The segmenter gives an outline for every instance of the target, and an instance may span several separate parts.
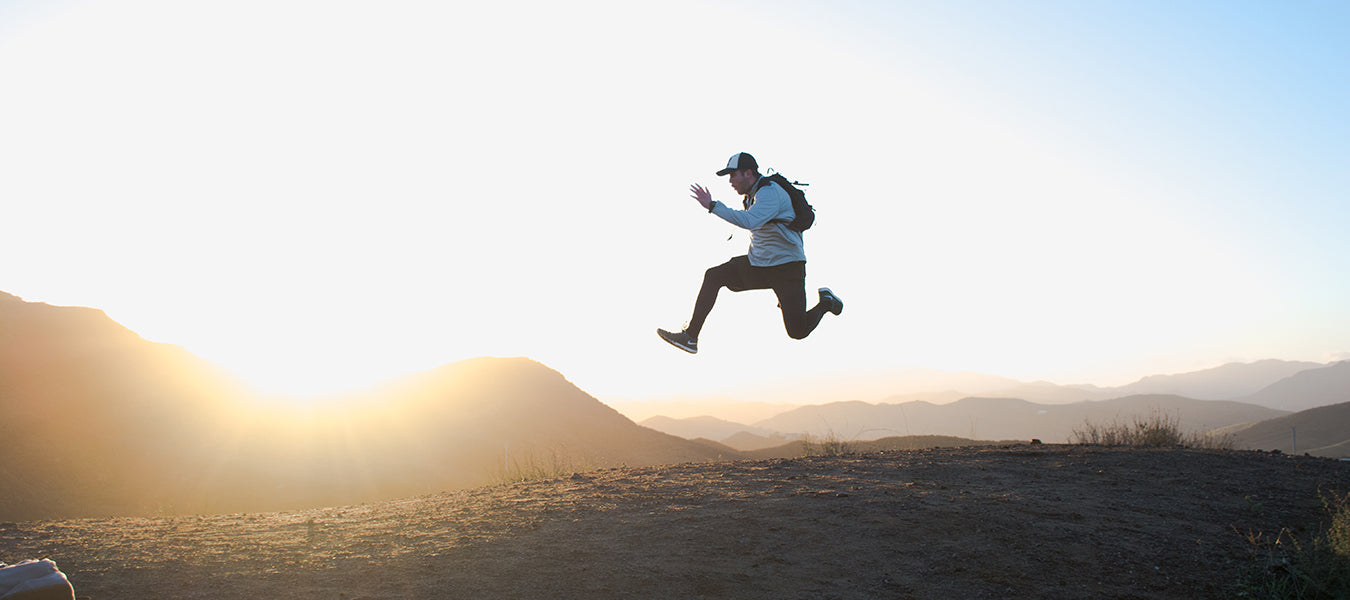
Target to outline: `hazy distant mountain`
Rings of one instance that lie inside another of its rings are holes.
[[[997,397],[1016,398],[1042,404],[1067,404],[1077,402],[1101,400],[1123,396],[1115,391],[1090,385],[1073,385],[1067,386],[1044,382],[1033,382],[1002,389],[986,396],[991,397]]]
[[[1251,363],[1230,363],[1215,368],[1185,373],[1144,377],[1137,382],[1109,390],[1115,396],[1146,394],[1170,394],[1205,400],[1239,399],[1252,394],[1283,379],[1305,370],[1323,367],[1317,363],[1274,360],[1263,360]]]
[[[751,451],[784,445],[791,441],[791,437],[778,432],[706,416],[677,419],[659,416],[642,421],[639,425],[691,440],[704,439],[718,443],[739,451]]]
[[[1150,417],[1154,412],[1178,418],[1182,428],[1188,431],[1203,431],[1236,424],[1254,422],[1287,414],[1282,411],[1230,401],[1205,401],[1167,395],[1146,395],[1103,401],[1066,404],[1042,404],[1007,398],[966,398],[943,406],[920,401],[897,404],[875,404],[848,402],[803,407],[754,424],[759,427],[787,433],[802,433],[818,436],[835,436],[847,440],[867,440],[898,435],[943,435],[988,440],[1039,438],[1047,442],[1063,442],[1087,420],[1099,423]]]
[[[1014,398],[1040,404],[1068,404],[1086,401],[1099,401],[1138,395],[1172,395],[1205,400],[1230,400],[1249,401],[1246,397],[1281,380],[1304,371],[1324,367],[1317,363],[1274,360],[1264,360],[1251,363],[1232,363],[1210,369],[1186,373],[1148,376],[1125,386],[1106,388],[1088,384],[1063,385],[1040,381],[1028,383],[1002,377],[968,373],[954,373],[928,369],[875,369],[808,381],[783,378],[751,393],[752,397],[780,399],[782,403],[739,403],[729,398],[707,400],[631,401],[610,401],[611,404],[638,422],[657,415],[678,419],[699,416],[711,416],[735,422],[756,423],[804,406],[853,401],[875,404],[902,404],[914,401],[945,405],[967,397]],[[1283,409],[1285,404],[1269,403],[1262,397],[1255,397],[1251,402]],[[1286,399],[1289,407],[1308,407]]]
[[[704,438],[716,441],[722,441],[736,434],[744,432],[764,436],[771,435],[775,432],[708,416],[693,417],[682,419],[675,419],[662,416],[647,419],[639,423],[642,426],[687,439]]]
[[[944,404],[951,403],[966,397],[970,397],[972,394],[951,390],[936,392],[916,392],[892,395],[883,399],[880,403],[885,404],[899,404],[908,402],[921,401],[936,404]]]
[[[1231,431],[1238,441],[1238,447],[1301,453],[1340,458],[1350,457],[1350,401],[1338,404],[1314,408],[1268,420]]]
[[[741,423],[758,421],[795,408],[795,404],[752,401],[741,402],[730,398],[719,397],[715,398],[685,398],[643,401],[608,399],[603,402],[639,423],[656,416],[681,419],[705,416]]]
[[[1241,400],[1247,402],[1284,410],[1297,411],[1345,402],[1350,402],[1350,361],[1344,361],[1327,366],[1305,370],[1277,382]]]
[[[648,400],[606,399],[606,403],[638,422],[654,416],[664,416],[678,419],[702,416],[710,416],[735,422],[753,423],[805,405],[848,400],[872,402],[901,396],[905,400],[922,399],[936,402],[933,390],[954,390],[950,392],[939,392],[938,396],[948,401],[1020,385],[1018,381],[1003,377],[973,373],[956,373],[933,369],[898,367],[860,369],[838,372],[831,375],[802,378],[786,375],[767,378],[763,384],[735,390],[741,397],[765,399],[744,403],[731,397]],[[921,394],[923,397],[903,397],[909,394]]]
[[[0,476],[0,520],[173,512],[237,512],[365,502],[479,484],[516,476],[606,466],[663,464],[716,457],[715,450],[639,426],[575,387],[556,372],[528,359],[481,359],[457,363],[404,379],[379,390],[306,408],[265,403],[205,362],[177,347],[147,342],[94,309],[47,306],[0,293]]]
[[[921,393],[950,390],[958,391],[964,396],[992,394],[996,390],[1004,389],[1021,384],[1016,380],[999,376],[966,372],[951,372],[934,369],[906,367],[859,369],[839,372],[827,377],[800,378],[789,375],[778,376],[746,392],[747,397],[764,398],[795,405],[816,404],[826,401],[857,401],[874,402],[900,394]]]

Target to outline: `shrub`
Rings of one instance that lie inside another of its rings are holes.
[[[1272,541],[1263,540],[1261,534],[1247,535],[1253,555],[1258,559],[1245,581],[1242,596],[1247,597],[1298,600],[1325,600],[1350,598],[1350,495],[1322,499],[1331,523],[1312,538],[1311,542],[1303,543],[1285,529]]]
[[[832,431],[818,439],[809,434],[805,435],[802,441],[803,455],[807,457],[818,456],[842,456],[852,453],[852,449],[849,443],[845,441],[836,433]]]
[[[1232,434],[1196,433],[1184,434],[1180,427],[1180,417],[1155,411],[1148,417],[1136,417],[1127,423],[1116,420],[1107,423],[1096,423],[1085,419],[1084,426],[1071,432],[1070,443],[1115,446],[1163,447],[1179,446],[1214,449],[1230,449],[1235,445]]]

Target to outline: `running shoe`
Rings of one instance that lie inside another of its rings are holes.
[[[658,336],[668,343],[689,353],[694,354],[698,353],[697,340],[690,336],[684,331],[676,332],[672,332],[657,328]]]
[[[820,302],[828,307],[829,312],[837,316],[841,314],[844,306],[843,302],[828,288],[823,287],[818,289]]]

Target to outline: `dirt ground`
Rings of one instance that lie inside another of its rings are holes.
[[[1052,444],[887,452],[853,456],[689,464],[655,468],[615,469],[374,504],[268,514],[0,523],[0,562],[50,556],[67,573],[80,599],[339,599],[487,597],[520,598],[1232,598],[1243,574],[1256,562],[1248,536],[1259,532],[1268,540],[1286,527],[1309,536],[1326,519],[1318,495],[1350,491],[1350,462],[1250,452],[1122,449]]]

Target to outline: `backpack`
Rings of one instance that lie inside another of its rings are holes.
[[[798,182],[791,182],[778,172],[763,177],[757,187],[756,191],[771,182],[776,183],[788,193],[795,214],[794,219],[787,223],[787,228],[800,233],[805,231],[813,225],[815,218],[815,213],[813,208],[806,200],[804,192],[795,186],[806,186],[810,184]]]

